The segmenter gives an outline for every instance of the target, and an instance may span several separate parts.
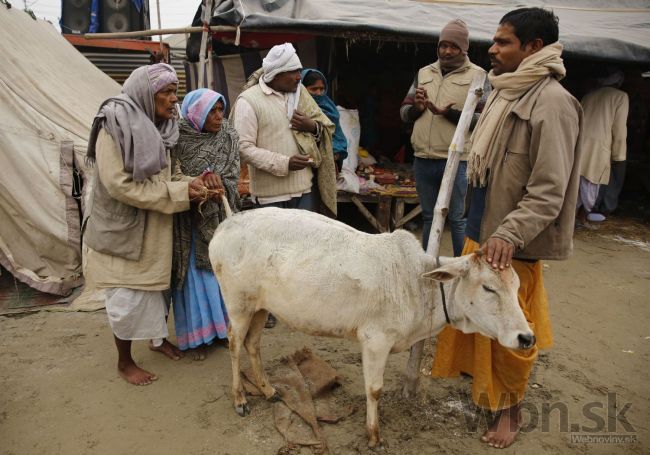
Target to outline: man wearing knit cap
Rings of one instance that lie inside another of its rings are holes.
[[[233,124],[240,137],[240,156],[249,166],[251,196],[259,207],[273,206],[283,208],[293,208],[310,210],[319,209],[331,215],[336,215],[336,191],[335,168],[332,149],[333,124],[322,112],[309,93],[300,82],[302,65],[291,43],[273,46],[263,61],[263,66],[251,76],[244,90],[237,99],[233,114]],[[312,191],[312,179],[317,173],[318,197]],[[270,317],[266,327],[275,325],[274,318]]]
[[[441,31],[437,50],[438,61],[419,70],[402,104],[400,115],[403,121],[407,123],[414,122],[411,140],[415,155],[414,170],[418,195],[422,211],[423,223],[422,245],[426,250],[433,217],[433,213],[446,163],[448,149],[453,137],[472,80],[478,74],[486,74],[483,69],[471,63],[467,55],[469,44],[469,33],[464,22],[458,19],[448,23]],[[459,256],[463,246],[465,226],[463,215],[467,182],[466,177],[466,161],[469,148],[466,142],[453,188],[448,215],[451,226],[454,256]],[[484,93],[470,128],[475,124],[490,90],[490,86],[486,79]]]

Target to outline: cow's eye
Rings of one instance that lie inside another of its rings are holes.
[[[487,292],[492,293],[496,293],[496,291],[495,290],[490,288],[485,285],[482,285],[483,289]]]

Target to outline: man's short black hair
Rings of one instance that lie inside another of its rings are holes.
[[[559,20],[553,11],[535,7],[529,8],[522,8],[511,11],[504,15],[499,24],[501,25],[505,23],[510,24],[514,29],[514,33],[520,41],[522,47],[538,38],[542,40],[544,46],[551,44],[558,41],[559,33]]]

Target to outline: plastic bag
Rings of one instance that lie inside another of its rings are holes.
[[[343,162],[341,171],[337,179],[337,189],[352,193],[359,193],[359,180],[355,172],[358,165],[358,152],[360,136],[360,126],[358,110],[346,109],[340,106],[337,106],[340,116],[340,124],[343,132],[346,137],[348,145],[347,149],[348,153],[348,157]]]

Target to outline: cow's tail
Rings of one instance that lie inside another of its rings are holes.
[[[227,218],[231,217],[233,212],[232,211],[230,206],[228,200],[224,194],[221,195],[221,196],[224,209],[226,217]]]

